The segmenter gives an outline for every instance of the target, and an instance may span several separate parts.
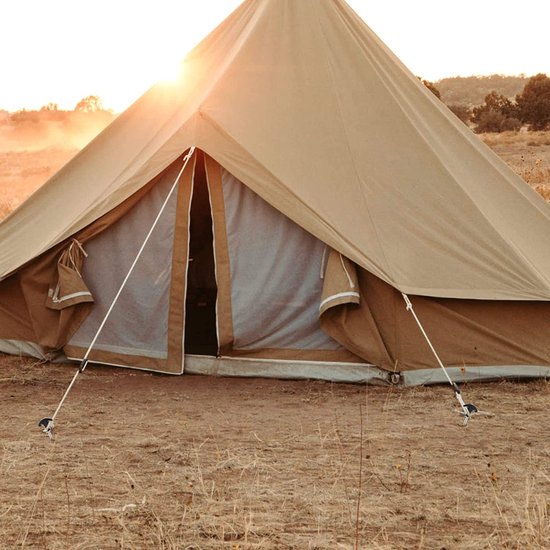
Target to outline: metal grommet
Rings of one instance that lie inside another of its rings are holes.
[[[397,372],[393,372],[395,373],[390,374],[389,380],[391,384],[396,385],[400,383],[401,381],[401,374]]]

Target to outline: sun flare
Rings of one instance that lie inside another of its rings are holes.
[[[177,59],[163,58],[154,63],[148,70],[152,84],[157,82],[160,83],[173,83],[177,81],[182,77],[183,65],[181,59]]]

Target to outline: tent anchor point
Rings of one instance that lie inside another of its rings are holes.
[[[465,403],[462,397],[461,392],[457,384],[452,380],[430,340],[414,309],[411,301],[407,294],[403,293],[402,294],[406,304],[406,309],[411,312],[420,330],[427,342],[439,365],[443,371],[453,390],[462,410],[461,413],[463,416],[463,426],[467,426],[473,414],[479,412],[476,406],[470,403]]]

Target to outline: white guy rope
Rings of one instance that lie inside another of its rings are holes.
[[[406,309],[411,312],[420,330],[428,344],[439,365],[443,371],[446,377],[454,391],[456,397],[462,409],[464,417],[464,425],[466,425],[471,417],[471,412],[477,412],[477,408],[470,404],[465,404],[460,391],[456,383],[452,380],[439,356],[431,342],[422,324],[419,319],[407,294],[403,293],[402,294],[406,304]]]
[[[119,288],[94,337],[89,345],[78,369],[72,379],[59,404],[52,417],[41,420],[39,426],[43,426],[43,430],[51,439],[55,419],[61,408],[66,398],[80,373],[84,372],[88,363],[88,358],[100,334],[116,304],[141,255],[160,219],[185,169],[195,150],[195,146],[192,146],[185,157],[183,165],[179,172],[166,197],[133,262]]]

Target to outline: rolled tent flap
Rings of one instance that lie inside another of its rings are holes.
[[[344,304],[360,304],[360,298],[359,288],[355,264],[341,254],[331,249],[325,248],[326,267],[323,276],[324,281],[323,288],[319,310],[321,316],[330,308]]]
[[[23,301],[21,305],[27,311],[34,336],[31,340],[43,346],[47,351],[59,350],[90,312],[93,300],[89,295],[86,300],[67,300],[66,307],[57,307],[53,300],[56,289],[58,296],[67,296],[66,292],[71,293],[70,288],[76,288],[76,280],[71,268],[60,263],[60,258],[67,249],[67,243],[63,243],[41,256],[24,268],[18,273],[21,296]],[[84,293],[86,288],[82,280],[78,286]]]
[[[81,272],[82,266],[84,259],[87,255],[82,246],[77,239],[72,239],[69,245],[62,253],[57,264],[57,272],[58,276],[55,286],[50,286],[46,300],[46,307],[55,310],[60,310],[81,303],[94,301],[93,297],[82,277]]]
[[[344,347],[363,359],[391,371],[394,362],[386,346],[369,306],[367,298],[361,295],[362,290],[359,281],[359,268],[347,258],[332,249],[328,249],[328,256],[324,273],[323,288],[319,310],[321,328]]]

